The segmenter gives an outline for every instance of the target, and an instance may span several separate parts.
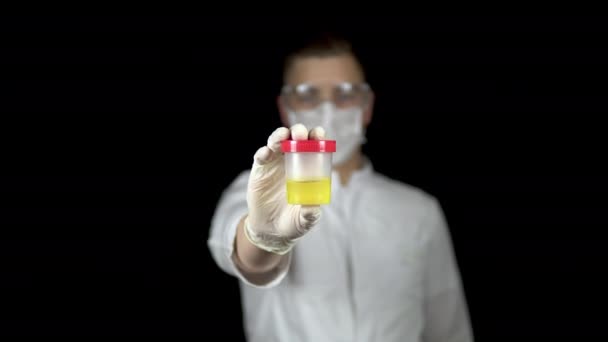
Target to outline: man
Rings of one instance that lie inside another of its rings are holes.
[[[284,70],[284,86],[277,102],[283,126],[269,136],[267,144],[255,152],[252,168],[239,175],[222,195],[213,218],[208,244],[214,260],[222,270],[240,279],[246,336],[249,341],[473,341],[467,307],[448,229],[440,205],[434,197],[414,187],[389,178],[374,171],[370,159],[361,152],[366,130],[372,119],[374,93],[368,85],[359,59],[347,40],[328,36],[298,49],[286,59]],[[337,140],[332,179],[332,201],[323,207],[290,205],[286,201],[283,163],[280,142],[286,139],[326,139]]]

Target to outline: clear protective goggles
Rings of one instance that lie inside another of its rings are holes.
[[[364,108],[369,102],[371,91],[370,86],[366,83],[360,83],[356,84],[347,82],[343,82],[324,89],[318,86],[306,83],[295,85],[286,85],[282,87],[281,96],[285,105],[290,109],[295,111],[308,110],[316,108],[325,101],[332,101],[336,108],[345,109],[356,107]]]

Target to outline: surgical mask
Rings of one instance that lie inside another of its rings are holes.
[[[331,102],[327,101],[322,103],[316,108],[309,110],[296,111],[288,110],[288,117],[290,126],[299,123],[304,124],[309,131],[319,125],[325,129],[325,138],[336,140],[336,151],[333,155],[332,159],[334,164],[338,165],[343,163],[351,157],[354,152],[361,144],[365,143],[365,134],[363,126],[363,109],[360,107],[353,107],[345,109],[339,109]]]

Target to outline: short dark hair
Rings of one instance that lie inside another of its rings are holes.
[[[355,58],[360,67],[362,73],[365,74],[360,58],[354,48],[351,40],[344,35],[339,33],[329,31],[325,31],[296,41],[292,48],[288,52],[283,65],[283,78],[285,78],[289,70],[293,65],[296,59],[304,57],[329,57],[345,55],[350,55]]]

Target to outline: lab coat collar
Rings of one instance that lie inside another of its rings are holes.
[[[374,174],[374,170],[373,165],[371,161],[367,156],[363,155],[363,164],[362,168],[356,170],[352,173],[351,177],[347,186],[343,186],[340,181],[339,175],[336,170],[332,170],[332,182],[337,189],[341,189],[348,188]]]

